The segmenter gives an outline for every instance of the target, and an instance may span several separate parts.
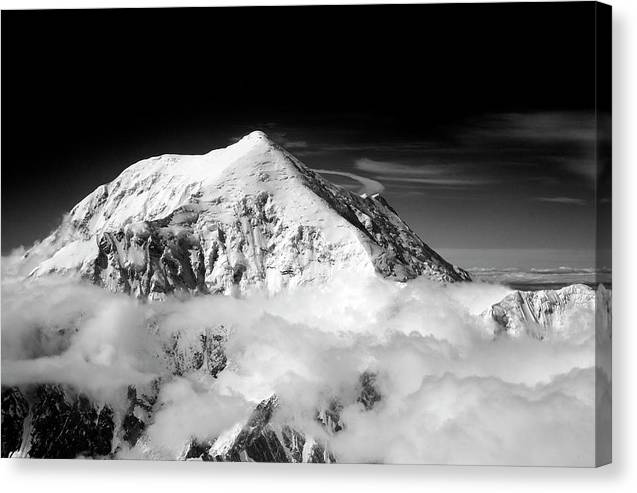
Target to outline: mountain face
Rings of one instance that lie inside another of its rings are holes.
[[[611,293],[600,284],[597,291],[583,284],[575,284],[556,290],[522,291],[516,291],[508,295],[501,301],[493,305],[484,315],[493,319],[497,326],[496,335],[505,334],[515,337],[525,334],[540,340],[560,338],[566,336],[565,332],[586,323],[594,324],[598,327],[611,327]],[[580,323],[573,323],[576,317],[581,317]]]
[[[355,276],[380,275],[400,282],[420,276],[442,282],[469,281],[469,274],[445,261],[414,233],[381,196],[357,196],[330,183],[257,131],[230,146],[201,156],[162,156],[135,163],[109,184],[103,185],[74,207],[57,230],[25,254],[25,264],[34,265],[30,275],[75,274],[109,290],[126,293],[141,299],[162,300],[172,294],[245,294],[256,288],[273,292],[330,279],[334,272],[348,270]],[[123,385],[115,398],[103,403],[69,385],[37,382],[2,387],[2,457],[92,458],[118,458],[133,450],[154,458],[147,432],[163,405],[159,398],[161,386],[175,377],[191,377],[204,383],[232,371],[232,354],[227,348],[229,330],[211,317],[210,327],[196,337],[180,339],[181,332],[165,334],[157,358],[165,365],[164,373],[146,385]],[[188,439],[174,458],[186,460],[331,463],[340,460],[333,447],[348,425],[345,409],[354,405],[362,413],[375,413],[389,399],[376,384],[377,370],[361,369],[354,392],[346,397],[331,396],[311,410],[312,427],[300,428],[276,394],[252,405],[250,414],[207,439]],[[498,337],[526,335],[548,341],[573,336],[565,331],[580,330],[584,339],[599,327],[606,327],[610,336],[611,294],[601,286],[596,291],[584,285],[572,285],[559,290],[515,291],[483,312]],[[64,327],[54,331],[60,339],[76,332],[78,327]]]
[[[163,299],[168,293],[242,293],[254,288],[265,288],[270,292],[330,278],[335,271],[348,270],[361,275],[378,274],[401,282],[421,275],[442,282],[470,280],[466,272],[451,265],[424,243],[380,196],[358,196],[330,183],[304,165],[261,132],[253,132],[234,144],[201,156],[165,155],[141,161],[131,166],[113,181],[99,187],[73,208],[59,228],[24,256],[36,267],[31,274],[37,276],[52,273],[76,273],[112,291],[129,293],[140,298]]]
[[[224,432],[212,442],[204,443],[193,442],[186,447],[185,459],[200,459],[206,461],[229,462],[243,462],[316,463],[335,463],[334,457],[330,452],[324,440],[318,441],[312,437],[296,430],[288,424],[273,424],[272,419],[278,407],[278,397],[274,395],[259,403],[245,423],[239,423]]]
[[[144,433],[153,420],[153,412],[158,411],[157,398],[160,384],[156,381],[141,390],[130,385],[113,404],[96,402],[69,386],[46,384],[33,384],[20,387],[2,387],[2,457],[63,458],[89,457],[94,458],[114,458],[122,451],[136,446],[145,449]],[[295,429],[294,424],[274,419],[281,406],[276,393],[257,404],[247,419],[238,422],[209,441],[194,440],[184,444],[183,452],[174,458],[180,460],[199,460],[221,462],[277,462],[300,463],[335,463],[336,459],[330,449],[330,442],[343,428],[340,414],[345,404],[334,398],[326,409],[316,409],[316,429],[314,435]],[[360,375],[357,402],[365,412],[371,411],[382,398],[375,385],[376,374],[365,372]]]
[[[337,271],[347,271],[356,277],[379,275],[401,282],[421,275],[440,283],[470,280],[468,273],[448,263],[427,245],[404,223],[382,196],[358,196],[328,182],[260,132],[253,132],[231,146],[200,156],[167,155],[143,160],[129,167],[113,181],[98,188],[72,209],[58,229],[24,255],[24,263],[33,278],[50,274],[77,275],[111,291],[126,293],[141,299],[162,300],[169,295],[210,294],[239,295],[261,288],[273,293],[284,289],[329,280]],[[144,432],[153,419],[160,382],[156,379],[147,389],[130,386],[114,402],[98,403],[71,386],[37,383],[2,388],[2,456],[70,458],[80,456],[101,458],[116,456],[122,448],[144,447]],[[182,458],[221,461],[335,462],[327,440],[342,429],[339,415],[343,405],[335,400],[327,409],[316,409],[316,437],[272,418],[281,408],[276,394],[257,405],[249,417],[207,443],[185,443]],[[177,334],[163,345],[168,373],[176,376],[200,374],[214,378],[225,369],[227,361],[224,346],[227,335],[222,327],[205,332],[193,345],[180,341]],[[367,411],[382,398],[374,386],[374,374],[362,373],[358,401]]]

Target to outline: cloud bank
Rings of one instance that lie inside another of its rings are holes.
[[[588,465],[594,464],[595,383],[610,390],[608,379],[600,369],[596,380],[594,313],[574,318],[575,334],[540,342],[530,338],[494,338],[494,325],[480,313],[511,291],[504,287],[481,283],[441,286],[420,279],[403,285],[375,278],[354,283],[346,272],[323,287],[307,287],[279,296],[256,295],[246,299],[210,296],[148,305],[67,279],[47,279],[27,282],[4,279],[2,295],[2,385],[19,385],[31,382],[67,383],[101,401],[115,402],[127,384],[145,385],[152,381],[160,382],[158,402],[144,438],[134,449],[120,452],[122,457],[177,458],[191,439],[212,439],[246,418],[257,403],[276,392],[281,402],[278,419],[293,420],[298,428],[317,434],[316,411],[335,398],[344,403],[343,429],[329,439],[338,462]],[[199,370],[175,376],[165,349],[170,343],[185,354],[192,353],[202,335],[221,328],[227,333],[227,367],[215,378]],[[356,401],[357,381],[364,371],[374,371],[381,400],[369,411]]]

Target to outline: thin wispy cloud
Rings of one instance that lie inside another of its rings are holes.
[[[581,206],[586,205],[586,201],[582,199],[578,198],[570,197],[537,197],[535,200],[543,202],[555,203],[573,205],[577,205]]]
[[[299,155],[313,155],[342,152],[347,153],[359,153],[363,154],[376,153],[406,154],[427,152],[435,148],[435,144],[431,142],[415,141],[413,142],[383,142],[371,143],[367,142],[342,144],[336,143],[321,143],[310,146],[302,151]]]
[[[298,140],[300,141],[287,141],[282,144],[285,147],[289,149],[304,149],[308,147],[308,143],[305,141]]]
[[[469,122],[466,131],[458,133],[458,141],[462,147],[472,147],[497,150],[497,154],[504,156],[516,154],[521,161],[535,163],[548,173],[561,173],[594,185],[599,177],[600,166],[596,154],[596,145],[605,143],[610,138],[599,125],[594,113],[590,112],[536,112],[534,113],[507,113],[491,115]]]
[[[359,170],[377,174],[382,174],[394,176],[397,175],[406,175],[410,176],[421,175],[439,175],[444,172],[444,168],[440,166],[432,166],[422,167],[412,166],[396,162],[372,160],[368,158],[362,158],[355,161],[355,167]]]
[[[407,131],[399,137],[395,134],[376,134],[372,131],[352,130],[352,124],[364,117],[352,114],[353,121],[344,121],[324,127],[317,127],[314,123],[301,127],[292,123],[262,122],[257,128],[264,128],[271,137],[298,156],[317,161],[318,168],[328,164],[327,158],[335,158],[344,163],[354,161],[354,169],[383,182],[387,177],[406,176],[417,178],[436,178],[436,180],[420,181],[421,185],[446,185],[441,180],[446,177],[449,186],[485,185],[491,183],[526,183],[543,178],[545,185],[558,184],[571,179],[576,186],[596,184],[599,180],[600,166],[595,151],[596,142],[609,140],[592,112],[578,111],[542,111],[527,113],[507,112],[474,116],[461,121],[436,124],[434,131],[426,134]],[[341,166],[340,171],[349,172],[348,166]]]
[[[359,183],[360,186],[356,193],[372,195],[383,192],[385,190],[385,186],[380,182],[376,180],[358,175],[353,173],[322,169],[317,169],[313,171],[323,174],[342,176],[349,178]]]
[[[495,179],[473,174],[463,166],[444,164],[408,165],[403,163],[384,161],[378,161],[366,158],[362,158],[355,161],[355,168],[373,174],[375,178],[383,182],[392,182],[412,184],[416,186],[425,185],[451,187],[469,187],[495,183]]]
[[[411,177],[383,175],[376,178],[386,181],[430,185],[453,186],[475,186],[495,183],[495,180],[480,178],[459,178],[443,177],[439,178],[431,177]]]
[[[594,145],[609,141],[592,112],[575,111],[516,113],[511,112],[476,116],[463,121],[437,125],[435,131],[428,135],[405,135],[404,139],[397,140],[395,135],[387,137],[372,137],[360,132],[353,134],[339,127],[307,140],[308,146],[295,150],[298,155],[319,159],[332,155],[342,157],[346,155],[355,161],[355,169],[374,174],[378,178],[382,175],[431,176],[445,177],[477,184],[508,182],[515,183],[537,181],[539,175],[547,182],[564,183],[565,179],[573,180],[579,186],[596,184],[599,178],[600,168]]]
[[[480,138],[497,139],[519,139],[524,141],[559,142],[573,142],[585,145],[591,145],[596,140],[596,128],[594,114],[582,112],[536,112],[532,113],[501,113],[481,118],[470,123],[471,130],[470,134]]]

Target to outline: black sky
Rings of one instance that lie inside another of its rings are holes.
[[[595,196],[608,197],[597,177],[596,136],[604,140],[596,111],[595,2],[543,4],[297,7],[2,12],[2,253],[45,236],[71,207],[100,184],[109,181],[136,160],[164,153],[203,153],[260,127],[311,167],[360,176],[383,184],[383,193],[420,235],[435,248],[507,248],[594,249],[596,231]],[[336,174],[326,176],[346,186],[361,189],[357,180]]]

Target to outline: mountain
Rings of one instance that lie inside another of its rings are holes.
[[[46,384],[25,385],[20,387],[2,386],[2,457],[63,458],[87,457],[98,458],[116,458],[119,453],[136,446],[148,457],[153,457],[153,448],[144,433],[153,420],[153,413],[162,407],[157,404],[159,381],[139,390],[132,386],[122,389],[116,399],[106,403],[97,401],[69,386]],[[274,394],[256,405],[249,416],[207,441],[191,440],[184,444],[182,452],[173,458],[180,460],[193,459],[222,462],[254,462],[335,463],[336,459],[330,449],[330,442],[343,428],[341,413],[344,403],[334,399],[327,409],[317,409],[313,435],[296,429],[292,423],[273,418],[280,409],[278,396]],[[371,411],[382,398],[375,386],[375,375],[366,371],[361,376],[358,387],[359,394],[356,401],[364,412]]]
[[[525,334],[540,340],[561,338],[571,335],[565,332],[575,329],[583,330],[585,324],[595,324],[595,328],[610,330],[612,313],[611,293],[601,283],[597,290],[582,284],[573,284],[557,290],[515,291],[491,307],[484,315],[492,319],[497,324],[496,335],[506,334],[515,337]]]
[[[25,261],[35,266],[30,275],[40,276],[52,273],[78,273],[84,278],[113,291],[129,293],[139,298],[162,299],[168,294],[243,293],[255,288],[265,288],[270,292],[328,279],[337,271],[349,270],[355,275],[381,275],[401,282],[420,276],[443,282],[470,280],[468,273],[450,264],[423,242],[380,195],[361,196],[348,192],[324,179],[258,130],[229,146],[200,156],[165,155],[143,160],[129,167],[110,183],[100,186],[73,208],[56,231],[25,254]]]

